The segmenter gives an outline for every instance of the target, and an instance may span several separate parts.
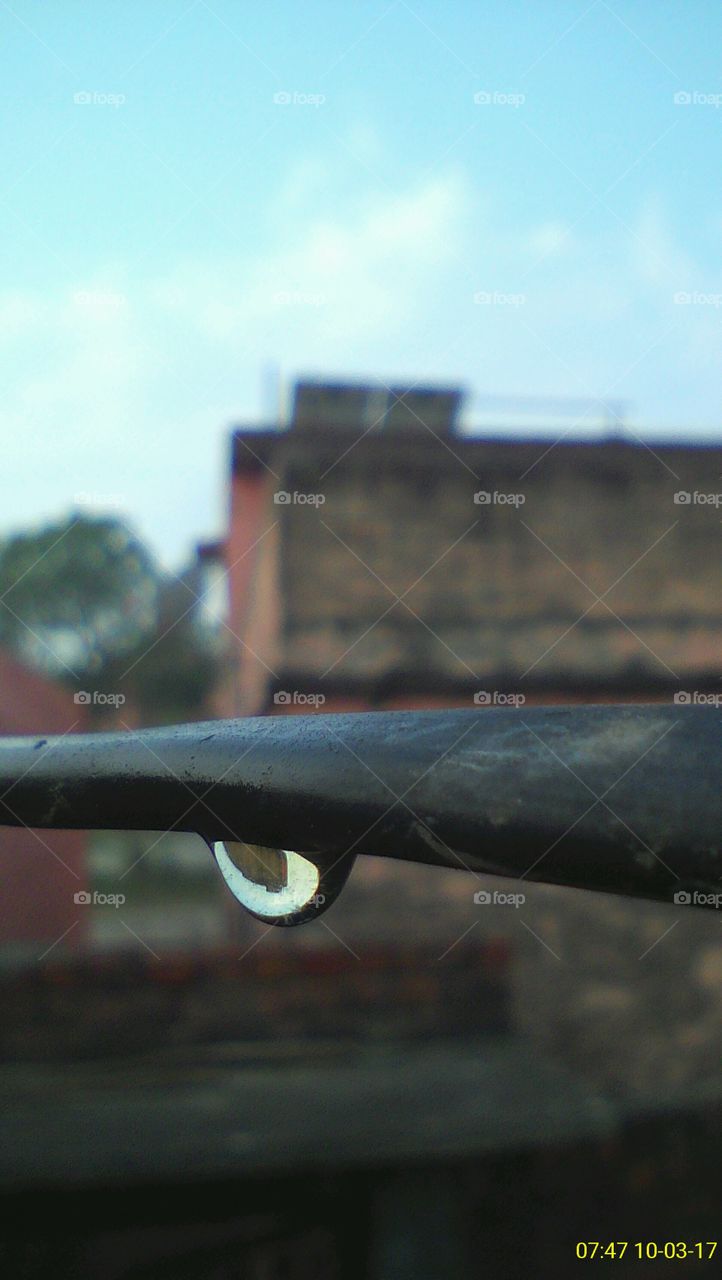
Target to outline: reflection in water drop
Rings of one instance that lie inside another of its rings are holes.
[[[352,855],[325,855],[274,849],[237,841],[212,842],[211,848],[224,880],[238,901],[253,915],[264,922],[280,925],[295,925],[314,919],[332,904],[347,878],[354,860]]]

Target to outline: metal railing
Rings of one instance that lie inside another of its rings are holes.
[[[371,713],[253,718],[114,733],[0,739],[0,824],[41,828],[102,828],[197,831],[216,851],[244,845],[263,851],[304,851],[320,871],[315,896],[328,904],[344,884],[356,856],[370,854],[503,876],[705,906],[722,890],[722,723],[718,709],[706,706],[625,705]],[[275,923],[297,923],[314,913],[294,907]],[[234,862],[249,875],[248,854]]]

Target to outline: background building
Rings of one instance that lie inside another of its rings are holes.
[[[709,491],[722,486],[722,447],[655,445],[624,439],[481,438],[457,433],[460,393],[426,390],[388,394],[368,386],[298,384],[290,428],[238,429],[233,434],[230,530],[226,550],[234,656],[225,705],[229,713],[246,714],[278,709],[278,693],[289,693],[283,712],[397,706],[473,705],[474,694],[488,693],[490,704],[512,693],[530,702],[671,699],[676,692],[718,688],[722,606],[719,584],[720,515]]]

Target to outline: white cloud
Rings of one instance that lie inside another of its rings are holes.
[[[318,215],[322,201],[309,201],[312,213],[287,220],[282,241],[261,259],[248,252],[182,262],[162,277],[135,278],[117,266],[87,279],[71,281],[62,293],[0,294],[0,332],[11,336],[0,415],[5,474],[16,478],[4,497],[3,524],[6,528],[69,508],[77,492],[119,494],[146,534],[174,559],[191,538],[212,532],[224,516],[217,499],[223,490],[227,454],[223,438],[230,419],[257,415],[259,369],[272,358],[291,371],[311,364],[322,370],[375,370],[379,341],[391,352],[405,348],[420,312],[428,307],[441,278],[465,195],[459,178],[447,176],[331,218]]]
[[[693,257],[676,242],[666,222],[663,210],[658,200],[649,200],[642,209],[630,229],[630,259],[632,268],[639,279],[652,284],[663,284],[679,290],[689,287],[696,270]]]
[[[534,255],[538,255],[545,258],[557,256],[561,253],[568,253],[575,242],[573,231],[563,223],[556,221],[552,221],[541,224],[532,229],[527,238],[527,244]]]
[[[673,306],[674,288],[716,288],[697,279],[694,260],[676,241],[654,202],[643,208],[629,231],[615,223],[602,234],[577,226],[571,236],[554,220],[511,229],[457,171],[329,212],[325,170],[309,159],[279,187],[289,215],[269,222],[269,247],[262,255],[242,247],[232,256],[211,253],[178,262],[164,274],[138,276],[117,263],[54,294],[31,290],[0,293],[3,395],[0,410],[5,485],[2,524],[6,529],[67,510],[77,492],[116,495],[165,559],[175,562],[191,541],[223,528],[229,422],[260,417],[260,373],[272,360],[290,377],[300,373],[459,381],[481,392],[586,396],[630,397],[653,423],[711,423],[717,410],[720,308]],[[523,306],[474,306],[476,289],[524,294]],[[673,335],[654,345],[669,326]]]
[[[343,356],[343,344],[378,329],[380,321],[387,325],[387,338],[403,340],[403,326],[413,319],[423,298],[433,289],[434,279],[447,262],[465,200],[463,184],[454,176],[434,180],[415,190],[391,196],[344,217],[313,216],[290,225],[283,244],[257,262],[243,256],[219,261],[211,258],[177,267],[165,280],[152,283],[148,292],[157,304],[213,340],[247,341],[255,326],[272,335],[274,350],[301,339],[308,353],[322,337],[325,345],[331,339],[337,355]],[[316,358],[329,358],[328,348],[315,352]]]

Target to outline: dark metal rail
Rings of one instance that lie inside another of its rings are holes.
[[[0,824],[56,828],[174,829],[198,832],[209,841],[242,840],[263,846],[317,852],[327,863],[343,854],[369,854],[671,901],[681,891],[701,898],[722,892],[722,717],[714,707],[628,705],[270,717],[210,722],[121,733],[0,739]]]

